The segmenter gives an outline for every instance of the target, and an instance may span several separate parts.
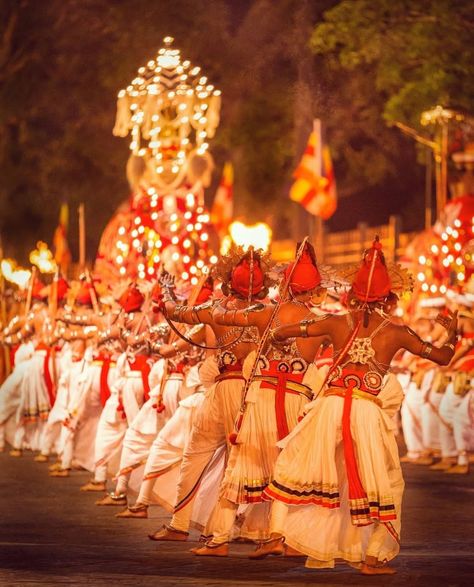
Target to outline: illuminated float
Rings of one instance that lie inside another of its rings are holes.
[[[214,163],[207,149],[218,125],[221,99],[220,93],[195,66],[182,58],[179,50],[173,48],[173,38],[167,37],[155,58],[139,69],[136,77],[126,89],[119,91],[116,120],[113,132],[118,137],[130,137],[130,156],[127,166],[127,175],[132,193],[128,201],[120,206],[102,234],[95,266],[95,274],[107,283],[122,279],[155,279],[162,266],[180,279],[194,283],[203,267],[217,262],[219,242],[204,204],[204,189],[209,186]]]

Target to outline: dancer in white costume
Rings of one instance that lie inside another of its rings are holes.
[[[275,478],[266,491],[268,497],[290,505],[283,527],[274,533],[266,548],[266,554],[278,553],[283,537],[290,545],[308,556],[307,567],[332,568],[338,558],[359,566],[363,574],[391,574],[396,572],[385,564],[399,552],[400,510],[404,484],[399,463],[397,447],[393,432],[393,421],[387,418],[385,403],[386,395],[393,401],[394,392],[386,387],[394,381],[398,392],[395,396],[401,402],[401,390],[395,378],[385,379],[391,360],[401,348],[446,365],[453,356],[456,337],[456,314],[440,315],[438,319],[448,330],[448,341],[440,348],[423,341],[407,327],[395,325],[383,311],[383,303],[397,287],[404,289],[403,271],[394,269],[388,270],[377,238],[353,278],[347,317],[333,317],[311,324],[281,326],[272,335],[277,341],[301,334],[313,336],[329,335],[333,343],[335,362],[329,374],[326,385],[309,413],[288,437],[275,469]]]
[[[53,324],[52,319],[45,305],[34,305],[34,317],[32,321],[35,343],[35,350],[29,362],[29,366],[22,378],[20,387],[21,397],[16,416],[16,431],[11,456],[21,456],[23,448],[38,450],[40,446],[41,434],[50,412],[54,404],[56,392],[56,383],[59,376],[61,356],[67,360],[67,348],[61,353],[51,345]]]
[[[317,370],[313,362],[323,340],[313,339],[293,341],[276,346],[271,343],[259,357],[259,368],[246,397],[236,443],[231,449],[229,459],[220,492],[220,498],[215,512],[213,537],[201,548],[194,551],[197,556],[226,556],[239,504],[260,504],[261,513],[260,528],[253,538],[268,539],[268,502],[263,502],[262,496],[266,487],[273,477],[273,469],[279,453],[277,442],[283,439],[294,427],[305,404],[312,400],[313,393],[311,389],[317,376]],[[228,310],[223,306],[215,306],[212,317],[219,324],[248,327],[257,326],[262,336],[269,327],[270,320],[275,326],[284,323],[316,319],[311,307],[316,303],[320,304],[323,296],[322,278],[318,269],[313,248],[308,242],[300,247],[296,261],[286,269],[283,295],[288,291],[290,297],[280,302],[277,308],[271,305],[262,305],[255,312]],[[249,361],[257,361],[256,357],[250,356]],[[258,512],[254,506],[254,515]]]
[[[399,375],[399,380],[405,393],[401,409],[401,419],[404,438],[407,448],[407,454],[401,458],[401,462],[407,462],[422,465],[431,465],[433,461],[429,451],[423,443],[422,426],[422,407],[424,404],[424,395],[422,389],[423,380],[427,371],[431,371],[431,363],[418,357],[413,357],[408,365],[406,374]]]
[[[470,382],[470,389],[464,396],[459,406],[455,411],[453,418],[453,429],[457,452],[457,464],[444,472],[450,474],[465,474],[469,473],[470,456],[474,451],[474,391],[473,384]]]
[[[204,398],[204,387],[201,378],[206,382],[209,388],[214,382],[215,376],[219,374],[214,357],[209,357],[202,365],[198,364],[190,368],[186,376],[184,387],[188,396],[181,400],[177,410],[161,430],[152,444],[145,468],[136,503],[117,515],[117,517],[132,518],[148,518],[148,506],[157,502],[171,512],[176,501],[176,494],[179,471],[179,466],[182,461],[184,451],[189,442],[194,422]],[[200,506],[194,509],[191,518],[192,525],[202,530],[207,522],[214,504],[217,499],[217,491],[223,468],[223,459],[216,458],[214,467],[210,468],[205,478],[202,482],[195,502]],[[203,496],[201,500],[199,493]]]
[[[129,422],[134,420],[145,400],[145,389],[148,385],[148,376],[151,368],[147,354],[138,354],[130,357],[126,352],[122,352],[116,360],[116,364],[114,368],[114,381],[109,386],[110,393],[100,417],[95,440],[94,459],[94,478],[80,489],[84,491],[105,491],[109,463],[120,449]],[[117,319],[112,326],[108,326],[99,336],[100,344],[109,344],[113,341],[115,345],[120,345],[124,350],[127,344],[127,340],[132,334],[138,335],[149,327],[148,320],[140,311],[145,299],[135,284],[131,284],[118,300],[124,314]]]
[[[112,503],[104,503],[100,505],[121,505],[126,501],[128,486],[132,473],[141,474],[138,469],[146,463],[153,442],[164,425],[174,414],[178,406],[180,391],[183,385],[185,365],[187,358],[185,353],[191,347],[189,343],[181,341],[168,345],[162,341],[168,336],[169,329],[165,326],[163,340],[154,342],[151,346],[152,352],[157,352],[162,358],[155,363],[150,373],[149,382],[150,388],[149,397],[127,430],[124,438],[116,486],[111,499]],[[199,342],[203,339],[203,328],[196,328],[191,334],[191,340]]]
[[[203,479],[213,464],[216,453],[229,445],[229,435],[233,432],[234,422],[240,407],[243,384],[242,366],[245,358],[255,348],[258,341],[258,330],[253,327],[246,328],[219,326],[215,324],[212,318],[212,303],[190,309],[185,306],[177,306],[169,290],[173,285],[165,278],[162,285],[165,291],[164,310],[172,320],[194,324],[203,323],[209,325],[216,339],[217,359],[219,373],[214,384],[205,395],[204,400],[196,417],[189,442],[186,447],[181,465],[177,491],[177,498],[171,523],[149,537],[154,540],[187,540],[188,536],[195,499]],[[222,290],[228,301],[228,307],[236,310],[248,308],[253,300],[264,298],[272,281],[266,273],[270,261],[258,251],[245,253],[241,248],[233,247],[217,267],[217,276],[223,281]]]
[[[422,415],[422,408],[425,402],[425,397],[422,390],[425,374],[433,369],[432,363],[426,359],[415,357],[406,351],[400,360],[398,368],[400,372],[398,377],[404,391],[404,397],[400,412],[403,434],[407,449],[407,454],[400,459],[403,462],[421,465],[429,465],[433,463],[433,459],[423,442]],[[419,310],[411,325],[423,340],[432,340],[431,336],[433,329],[435,316],[429,316],[430,309],[425,307]],[[430,383],[433,374],[429,374]]]
[[[58,370],[59,374],[54,403],[49,414],[41,435],[40,444],[40,454],[35,457],[35,462],[47,462],[51,453],[60,453],[60,437],[62,433],[63,425],[68,416],[68,404],[70,401],[70,397],[74,390],[71,384],[71,369],[76,377],[82,370],[82,362],[85,349],[85,343],[81,340],[77,340],[67,346],[58,361]],[[59,462],[49,470],[54,471],[60,468]]]
[[[12,420],[16,413],[21,399],[21,382],[29,367],[29,361],[33,355],[34,351],[34,345],[32,341],[21,343],[15,353],[13,370],[0,387],[0,453],[4,450],[6,441],[13,445],[15,427]],[[12,335],[8,334],[7,339]]]
[[[436,468],[450,474],[467,474],[469,470],[468,450],[473,448],[473,428],[469,412],[470,400],[465,401],[465,397],[472,394],[474,379],[474,315],[472,311],[472,295],[466,294],[455,299],[459,305],[459,326],[462,333],[461,338],[457,346],[455,355],[448,368],[451,373],[451,381],[448,385],[440,405],[440,415],[449,425],[449,429],[442,430],[441,439],[442,459]]]

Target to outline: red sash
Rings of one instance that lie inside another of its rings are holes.
[[[111,392],[108,383],[108,378],[110,366],[112,360],[110,355],[100,353],[94,357],[94,360],[102,362],[100,374],[100,402],[103,407],[110,396]]]
[[[43,363],[43,372],[45,384],[46,386],[50,404],[50,407],[53,407],[56,399],[55,387],[50,370],[49,365],[49,360],[50,362],[52,348],[47,345],[43,342],[41,342],[37,345],[35,350],[45,350],[46,352],[45,357]]]
[[[133,362],[129,361],[129,365],[131,370],[136,371],[140,371],[142,376],[142,380],[144,392],[144,401],[147,401],[149,398],[150,390],[149,379],[149,375],[151,368],[148,359],[149,359],[147,355],[135,355]]]
[[[304,377],[304,373],[295,373],[280,371],[277,368],[279,361],[270,361],[270,368],[267,370],[261,370],[262,377],[269,376],[277,379],[276,383],[264,380],[261,381],[260,388],[275,389],[275,411],[278,435],[278,439],[281,440],[289,434],[289,429],[286,416],[285,403],[285,399],[286,393],[291,393],[296,394],[298,393],[287,388],[287,382],[292,381],[292,382],[301,383]]]

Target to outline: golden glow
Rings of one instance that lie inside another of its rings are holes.
[[[235,244],[242,247],[246,250],[252,245],[255,249],[269,250],[272,236],[272,230],[267,224],[262,222],[252,225],[246,225],[241,222],[237,221],[231,224],[229,228],[229,232],[232,240]]]
[[[47,244],[41,241],[37,241],[37,248],[30,253],[29,258],[31,264],[37,266],[41,273],[46,273],[48,274],[53,273],[57,270],[57,266],[52,253],[49,249]]]
[[[464,116],[462,114],[451,109],[445,108],[438,104],[437,106],[429,110],[422,112],[421,117],[421,124],[425,126],[432,124],[445,124],[451,120],[461,121],[464,120]]]
[[[119,92],[116,121],[113,132],[115,136],[125,137],[130,134],[130,149],[134,154],[142,157],[146,155],[152,160],[157,174],[154,179],[162,189],[170,189],[180,184],[186,171],[187,158],[193,150],[202,157],[208,148],[208,140],[213,138],[219,122],[221,100],[219,91],[207,82],[207,78],[201,75],[199,67],[194,67],[188,60],[182,61],[180,50],[173,48],[173,37],[165,37],[163,46],[154,59],[149,60],[145,66],[140,68],[129,86]]]
[[[27,286],[31,277],[31,272],[28,270],[17,266],[15,261],[11,259],[3,259],[1,263],[0,269],[3,276],[6,280],[17,285],[20,289],[25,289]]]

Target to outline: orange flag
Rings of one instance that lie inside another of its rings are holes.
[[[337,207],[337,192],[334,171],[328,145],[323,143],[321,135],[321,124],[320,120],[315,120],[313,131],[310,136],[301,160],[293,175],[295,180],[290,190],[290,199],[302,205],[308,212],[325,220],[332,216]]]
[[[233,218],[233,191],[234,175],[232,163],[226,162],[224,166],[221,180],[218,188],[216,192],[211,212],[211,220],[221,240],[227,234],[229,226]]]

